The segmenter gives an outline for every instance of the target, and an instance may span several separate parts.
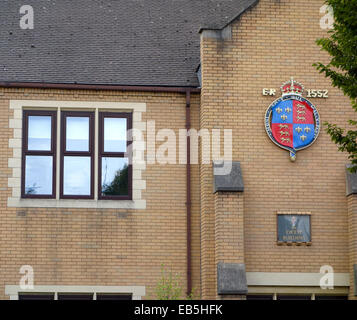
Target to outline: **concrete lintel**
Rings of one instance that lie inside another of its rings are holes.
[[[215,162],[213,164],[213,172],[214,176],[213,187],[213,191],[214,193],[222,191],[225,192],[243,192],[244,190],[243,178],[241,169],[240,162],[229,162],[225,161],[223,164]]]
[[[245,295],[248,291],[246,273],[245,268],[245,264],[231,263],[227,263],[219,262],[217,266],[217,290],[219,295]]]

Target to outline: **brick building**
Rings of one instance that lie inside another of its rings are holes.
[[[27,19],[24,30],[18,22],[32,10],[19,11],[23,4],[19,1],[2,1],[0,13],[0,109],[0,214],[0,299],[48,298],[55,299],[155,299],[155,287],[160,279],[162,265],[180,276],[183,289],[203,299],[332,299],[355,298],[357,254],[356,238],[357,178],[346,172],[347,156],[339,152],[322,127],[318,135],[318,122],[330,121],[344,127],[354,114],[348,99],[311,66],[316,61],[326,62],[330,58],[316,46],[315,39],[327,35],[320,22],[324,15],[323,0],[304,0],[168,1],[83,1],[27,1],[33,10],[33,27]],[[265,123],[267,108],[282,96],[280,86],[289,80],[295,91],[291,76],[305,86],[305,91],[292,94],[308,100],[318,112],[311,123],[314,132],[311,147],[297,152],[295,161],[290,161],[288,152],[271,141]],[[279,238],[280,232],[294,231],[279,221],[280,216],[285,222],[295,218],[304,228],[303,239]],[[208,146],[204,138],[182,137],[182,129],[192,129],[209,134]],[[34,288],[23,288],[20,282],[33,271]],[[232,168],[228,173],[218,174],[221,159]],[[223,145],[231,140],[231,154],[223,152]],[[221,153],[210,146],[221,142]],[[208,153],[209,161],[201,160]],[[199,140],[198,154],[194,149]]]

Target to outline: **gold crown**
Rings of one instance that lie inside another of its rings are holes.
[[[283,95],[295,94],[301,96],[304,90],[304,86],[300,83],[294,80],[292,76],[291,78],[292,79],[284,83],[281,87],[282,95],[285,96]]]

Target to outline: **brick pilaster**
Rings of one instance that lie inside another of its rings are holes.
[[[220,263],[225,263],[244,264],[244,227],[243,216],[244,212],[243,201],[243,192],[217,192],[215,195],[215,258],[216,266]],[[244,295],[217,295],[217,299],[245,299]]]
[[[357,279],[357,241],[357,174],[355,173],[353,174],[346,169],[346,189],[348,213],[348,230],[349,252],[349,262],[350,282],[349,299],[353,300],[357,300],[357,289],[356,285]]]

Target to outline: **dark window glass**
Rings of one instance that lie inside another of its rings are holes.
[[[54,300],[54,293],[47,293],[41,294],[43,293],[40,293],[36,294],[19,294],[19,300]]]
[[[131,295],[115,294],[97,294],[96,299],[99,300],[132,300],[132,296]]]
[[[99,179],[98,198],[111,200],[132,199],[132,188],[131,184],[132,178],[131,153],[128,148],[131,142],[131,135],[128,133],[132,126],[132,118],[130,113],[100,113],[99,126],[99,165],[98,169],[99,173]]]
[[[115,196],[120,195],[127,196],[129,191],[128,188],[128,172],[129,174],[128,159],[126,158],[102,157],[102,196]]]
[[[277,299],[280,300],[311,300],[311,295],[305,296],[307,295],[278,295]]]
[[[342,296],[344,295],[339,296],[323,295],[316,295],[315,298],[315,300],[348,300],[348,296]]]
[[[247,300],[273,300],[273,296],[272,294],[270,295],[247,295]]]
[[[35,111],[25,110],[23,113],[23,134],[22,157],[21,193],[23,198],[55,198],[55,181],[56,175],[55,171],[56,157],[56,112],[52,111]]]
[[[61,133],[61,188],[60,192],[61,198],[84,199],[93,199],[94,195],[93,159],[94,151],[94,112],[62,112],[61,125],[62,132]]]
[[[93,300],[93,294],[69,294],[63,293],[65,294],[58,294],[58,300]]]

